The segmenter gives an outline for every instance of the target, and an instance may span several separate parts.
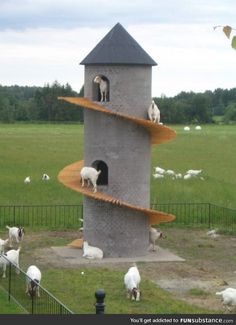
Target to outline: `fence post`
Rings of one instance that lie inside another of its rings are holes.
[[[95,293],[95,295],[97,302],[95,303],[96,313],[97,314],[104,314],[105,305],[104,301],[105,295],[105,291],[102,289],[98,289]]]
[[[31,294],[31,314],[34,314],[34,296],[35,295]]]
[[[10,303],[11,293],[11,271],[12,267],[11,269],[11,263],[9,263],[9,276],[8,291],[8,300]]]
[[[208,211],[209,209],[208,213],[209,215],[209,219],[208,217],[209,220],[208,223],[209,221],[209,230],[211,227],[211,203],[208,203],[209,207]]]

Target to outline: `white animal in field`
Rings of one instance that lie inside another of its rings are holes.
[[[82,187],[84,187],[84,183],[86,179],[87,182],[87,186],[89,186],[90,182],[92,183],[94,192],[97,192],[97,181],[98,177],[101,172],[101,170],[97,171],[95,168],[91,167],[83,167],[80,172],[82,183]]]
[[[5,278],[6,276],[6,267],[11,263],[16,266],[16,273],[18,274],[20,273],[19,266],[19,255],[21,247],[20,249],[20,247],[16,250],[12,249],[2,255],[0,255],[0,267],[4,268],[3,269],[3,276],[1,277]]]
[[[201,170],[188,170],[186,173],[186,174],[190,174],[192,176],[197,176],[203,171]]]
[[[183,178],[185,180],[187,180],[192,178],[195,177],[190,174],[185,174]]]
[[[167,170],[166,169],[165,174],[171,176],[175,176],[175,172],[172,170]]]
[[[24,180],[25,185],[26,184],[29,184],[31,181],[30,176],[27,176]]]
[[[195,130],[201,130],[202,129],[201,126],[199,126],[199,125],[195,127]]]
[[[153,177],[156,179],[164,178],[164,175],[162,174],[156,173],[152,175],[154,176]]]
[[[6,245],[8,244],[9,240],[9,239],[4,240],[0,239],[0,255],[4,253]]]
[[[157,166],[158,167],[154,167],[155,172],[159,174],[164,174],[165,173],[165,169],[162,168]]]
[[[190,127],[189,126],[185,126],[184,129],[184,131],[190,131]]]
[[[34,265],[30,265],[27,270],[26,275],[26,292],[24,292],[32,297],[33,297],[37,294],[38,297],[40,297],[39,287],[42,275],[41,276],[41,272],[38,267]]]
[[[139,286],[141,281],[141,277],[138,269],[135,263],[134,266],[130,267],[127,272],[124,276],[124,282],[127,292],[127,298],[130,298],[131,300],[138,301],[140,300],[140,293]]]
[[[160,123],[160,111],[155,103],[155,102],[153,99],[152,102],[148,109],[148,116],[150,120],[151,121],[155,123]]]
[[[231,306],[235,306],[236,304],[236,289],[232,288],[228,288],[224,290],[219,292],[216,292],[216,296],[217,295],[221,296],[223,304],[226,313],[226,308],[230,313],[231,311]]]
[[[20,243],[23,239],[25,232],[24,228],[22,227],[12,227],[6,226],[6,227],[9,231],[9,246],[12,247],[13,242]]]
[[[155,244],[156,246],[156,241],[161,238],[165,238],[162,231],[159,230],[150,226],[149,231],[149,240],[150,248],[152,248],[152,251],[156,251]]]
[[[94,82],[98,84],[99,84],[99,88],[101,97],[101,102],[104,102],[108,100],[108,82],[102,78],[98,75],[94,78]]]
[[[50,178],[47,174],[43,174],[42,176],[42,180],[45,181],[51,180],[50,179]]]
[[[82,256],[88,259],[102,259],[103,257],[103,252],[100,248],[92,246],[89,245],[87,241],[84,241],[83,244],[83,254]]]
[[[217,233],[218,229],[213,229],[209,231],[208,230],[207,235],[213,239],[216,239],[221,236],[218,234]]]

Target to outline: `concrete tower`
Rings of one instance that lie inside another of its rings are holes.
[[[94,167],[102,171],[98,179],[98,191],[133,205],[148,208],[150,204],[150,168],[151,162],[150,135],[147,129],[132,122],[116,117],[89,110],[84,110],[84,165]],[[152,68],[156,63],[118,22],[113,28],[98,44],[81,63],[85,66],[84,87],[84,96],[89,99],[100,104],[110,110],[138,118],[147,119],[147,110],[151,102],[151,88]],[[105,257],[125,257],[146,255],[148,247],[148,234],[149,225],[147,217],[141,212],[85,197],[84,202],[84,237],[91,245],[99,247],[103,250]],[[100,103],[99,85],[93,82],[96,75],[101,76],[109,85],[108,101]]]

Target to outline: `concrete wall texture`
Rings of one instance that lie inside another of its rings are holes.
[[[84,154],[85,166],[91,166],[95,161],[100,160],[106,163],[108,167],[108,185],[98,185],[98,190],[128,203],[143,207],[149,207],[150,201],[150,160],[151,154],[149,134],[147,130],[133,123],[117,117],[84,109],[84,118],[85,131],[84,138]],[[84,198],[84,237],[92,246],[96,246],[102,249],[105,257],[126,257],[139,256],[147,254],[148,244],[148,219],[144,214],[92,199]],[[109,109],[133,116],[147,119],[147,110],[151,102],[151,66],[110,66],[92,65],[85,67],[85,97],[96,101],[96,89],[93,80],[96,75],[102,75],[108,78],[110,86],[110,95],[109,102],[100,103]]]

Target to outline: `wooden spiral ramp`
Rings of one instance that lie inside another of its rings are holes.
[[[130,209],[144,213],[147,217],[150,225],[155,225],[161,223],[173,221],[176,217],[174,215],[133,205],[100,192],[95,193],[89,188],[81,186],[80,177],[80,172],[85,162],[82,160],[69,165],[60,171],[58,175],[58,180],[65,186],[84,195],[94,199],[99,200]],[[150,134],[150,138],[151,144],[158,144],[163,143],[175,138],[176,134],[173,130],[165,126],[151,122],[152,121],[134,117],[113,111],[93,102],[86,98],[66,97],[59,97],[58,99],[84,107],[91,110],[98,111],[121,118],[142,126],[147,129]],[[78,239],[68,245],[75,247],[81,247],[83,242],[83,241]]]

